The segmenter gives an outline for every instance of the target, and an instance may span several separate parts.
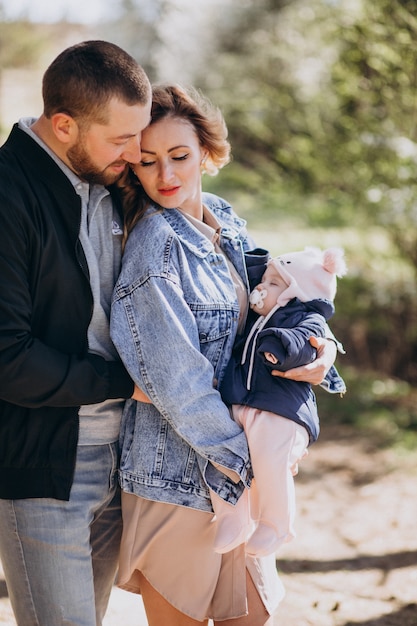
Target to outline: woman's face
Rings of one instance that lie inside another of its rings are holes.
[[[156,203],[165,208],[179,208],[198,219],[202,219],[201,180],[201,163],[206,151],[200,146],[194,127],[187,121],[180,118],[167,117],[149,126],[142,132],[141,149],[141,162],[132,166],[148,196]]]

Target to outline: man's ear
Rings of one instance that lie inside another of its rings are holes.
[[[65,113],[57,113],[51,116],[51,124],[53,132],[56,137],[61,143],[66,144],[70,144],[74,141],[78,134],[78,125],[76,121],[69,115]]]

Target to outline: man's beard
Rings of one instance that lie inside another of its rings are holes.
[[[77,175],[83,180],[91,184],[96,184],[106,186],[113,184],[121,177],[122,173],[120,174],[112,173],[105,170],[100,170],[95,166],[81,141],[70,148],[67,153],[67,157],[70,162],[72,168]]]

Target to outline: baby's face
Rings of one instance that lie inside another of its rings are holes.
[[[285,282],[277,272],[275,267],[268,265],[261,281],[254,289],[250,296],[250,307],[257,313],[264,316],[267,315],[276,304],[279,297],[288,287],[287,283]]]

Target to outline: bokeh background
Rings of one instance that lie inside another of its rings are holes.
[[[0,5],[0,133],[3,140],[19,116],[40,114],[42,108],[40,84],[43,70],[61,49],[78,41],[94,38],[108,39],[127,49],[144,67],[154,82],[169,81],[199,87],[225,113],[234,159],[216,178],[205,178],[205,188],[227,197],[246,219],[258,242],[275,254],[308,245],[344,246],[350,274],[340,281],[332,328],[346,348],[346,355],[338,358],[338,366],[350,387],[343,400],[319,393],[322,420],[352,424],[367,436],[377,437],[381,445],[415,446],[417,430],[417,309],[416,304],[417,230],[416,135],[417,113],[417,3],[413,0],[231,0],[53,0],[1,0]]]
[[[347,352],[337,358],[337,366],[347,383],[348,392],[342,399],[317,390],[323,432],[340,439],[353,433],[376,450],[390,450],[402,455],[414,455],[417,438],[417,302],[416,281],[417,259],[417,2],[409,0],[151,0],[0,0],[0,137],[3,142],[19,116],[37,116],[42,112],[41,81],[43,70],[63,48],[86,39],[107,39],[122,46],[142,64],[153,82],[172,82],[199,87],[223,111],[228,127],[234,160],[214,178],[204,178],[204,187],[229,199],[238,213],[245,218],[258,243],[275,254],[311,245],[344,247],[349,273],[339,281],[335,315],[330,325]]]

